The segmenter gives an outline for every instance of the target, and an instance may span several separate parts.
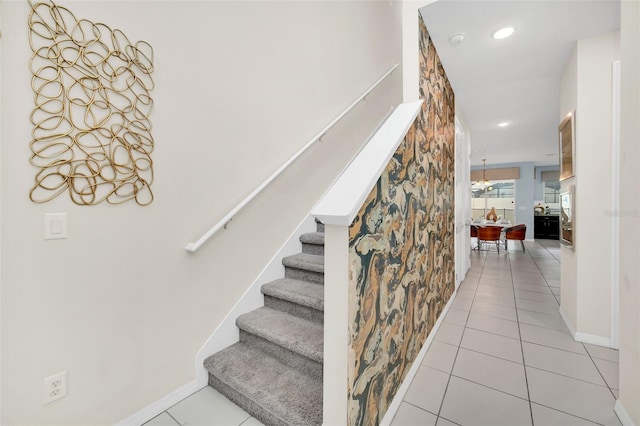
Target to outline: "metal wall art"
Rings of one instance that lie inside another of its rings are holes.
[[[33,202],[44,203],[67,191],[74,204],[93,205],[106,201],[115,205],[134,199],[140,206],[152,203],[153,164],[151,156],[154,146],[150,118],[153,102],[150,93],[153,89],[153,50],[147,42],[141,41],[132,44],[122,31],[110,28],[106,25],[76,18],[70,10],[50,2],[30,2],[31,10],[28,21],[30,46],[33,52],[29,64],[33,76],[31,84],[35,95],[35,106],[30,118],[33,125],[30,163],[39,169],[29,196]]]

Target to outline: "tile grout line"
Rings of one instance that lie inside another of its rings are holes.
[[[531,344],[546,348],[553,349],[561,351],[572,354],[583,356],[587,356],[587,355],[569,350],[543,344],[526,340],[521,340],[525,343]],[[533,327],[537,327],[537,326],[530,325],[525,323],[525,325]],[[545,329],[548,330],[557,331],[559,330],[549,329]],[[538,327],[539,328],[545,328],[543,327]]]
[[[428,410],[413,403],[406,401],[403,400],[403,403],[405,403],[414,407],[420,410],[428,413],[436,417],[436,421],[437,423],[437,419],[442,418],[453,424],[461,426],[463,426],[459,424],[443,417],[439,416]]]
[[[559,306],[561,305],[560,300],[558,300],[558,296],[555,295],[551,289],[551,287],[548,282],[546,277],[535,258],[529,254],[535,265],[542,276],[547,286],[556,300]],[[560,264],[560,260],[555,258],[555,257],[548,249],[545,245],[541,244],[540,243],[553,259],[555,259],[558,264]]]
[[[604,425],[593,420],[588,419],[562,410],[555,408],[549,406],[538,402],[536,402],[532,404],[535,404],[541,406],[554,411],[557,411],[564,414],[580,419],[584,420],[591,423],[604,426]]]
[[[170,418],[176,422],[176,424],[182,426],[182,425],[175,417],[170,414],[168,410],[165,411],[165,412]]]
[[[596,363],[588,350],[585,345],[584,342],[580,342],[587,353],[594,366],[598,372],[598,373],[614,398],[616,400],[618,399],[613,391],[613,390]],[[617,412],[616,415],[617,417]]]
[[[430,414],[434,416],[438,417],[438,415],[429,410],[416,404],[405,400],[401,401],[406,404],[410,405],[420,410]],[[395,418],[394,419],[395,421]]]
[[[584,379],[577,378],[572,376],[568,376],[564,374],[551,371],[541,368],[529,365],[524,366],[526,367],[548,373],[578,381],[595,386],[598,386],[604,388],[610,389],[606,383],[606,381],[604,381],[605,385],[598,384],[584,380]]]
[[[527,393],[527,398],[529,406],[530,413],[530,417],[532,426],[535,425],[534,421],[532,405],[527,372],[525,360],[524,355],[524,349],[523,345],[518,312],[517,305],[517,301],[515,295],[515,285],[513,288],[515,309],[516,313],[517,324],[521,350],[523,370],[524,374]],[[512,281],[513,283],[513,267],[509,256],[510,274],[511,272]],[[526,254],[530,256],[530,252]]]
[[[523,401],[528,401],[528,399],[521,396],[515,395],[513,394],[497,388],[492,387],[482,383],[471,380],[467,378],[455,375],[451,375],[457,378],[482,387],[503,394],[519,399]]]
[[[238,426],[241,426],[245,424],[252,418],[254,417],[251,415],[249,415],[245,420],[241,422]]]
[[[465,328],[468,328],[477,331],[489,334],[496,336],[507,338],[513,340],[519,340],[519,339],[502,334],[473,327],[474,326],[465,326]],[[489,318],[496,319],[501,319],[499,318],[491,317]],[[503,320],[506,321],[510,321],[508,320]]]
[[[444,390],[438,411],[437,416],[439,418],[443,406],[453,373],[461,345],[466,329],[466,325],[469,319],[471,309],[473,305],[473,301],[475,300],[475,293],[477,289],[477,283],[475,291],[474,289],[474,298],[472,301],[470,309],[467,313],[467,315],[463,329],[463,333],[457,346],[456,352],[449,376]],[[482,277],[482,272],[486,263],[487,257],[485,253],[479,278]]]

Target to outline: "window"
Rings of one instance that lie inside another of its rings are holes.
[[[482,182],[472,182],[472,218],[485,218],[489,211],[494,207],[499,217],[515,223],[515,180],[499,180],[497,181],[492,181],[487,185]]]
[[[544,181],[543,184],[544,203],[547,204],[552,204],[550,203],[556,204],[560,202],[560,181]]]

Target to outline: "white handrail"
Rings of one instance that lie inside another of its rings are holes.
[[[237,205],[226,215],[195,242],[187,245],[184,249],[189,252],[195,252],[209,239],[222,228],[226,228],[227,224],[232,220],[234,216],[250,202],[267,186],[280,175],[283,171],[309,148],[319,140],[338,122],[360,102],[397,68],[400,64],[396,64],[388,71],[346,109],[299,150],[288,160],[276,170],[273,174]]]
[[[399,105],[325,195],[312,210],[311,214],[317,218],[325,225],[349,226],[352,222],[393,155],[411,127],[420,111],[423,101],[421,100]]]

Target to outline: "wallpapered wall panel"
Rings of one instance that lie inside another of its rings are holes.
[[[106,201],[113,204],[134,200],[141,205],[152,203],[153,197],[150,186],[153,180],[153,172],[151,156],[154,147],[150,117],[153,104],[150,94],[154,86],[151,74],[153,70],[153,51],[150,45],[143,41],[132,43],[122,31],[110,28],[106,25],[76,18],[70,10],[50,2],[31,3],[31,12],[28,19],[30,47],[33,53],[29,65],[33,75],[32,82],[35,106],[30,118],[33,125],[30,163],[39,169],[30,193],[31,200],[39,203],[48,201],[66,192],[75,204],[90,205]]]
[[[416,120],[369,195],[350,228],[349,258],[350,266],[350,335],[348,425],[377,425],[381,420],[436,321],[453,292],[455,284],[454,253],[454,146],[455,124],[454,94],[424,23],[420,17],[420,95],[425,101]]]

